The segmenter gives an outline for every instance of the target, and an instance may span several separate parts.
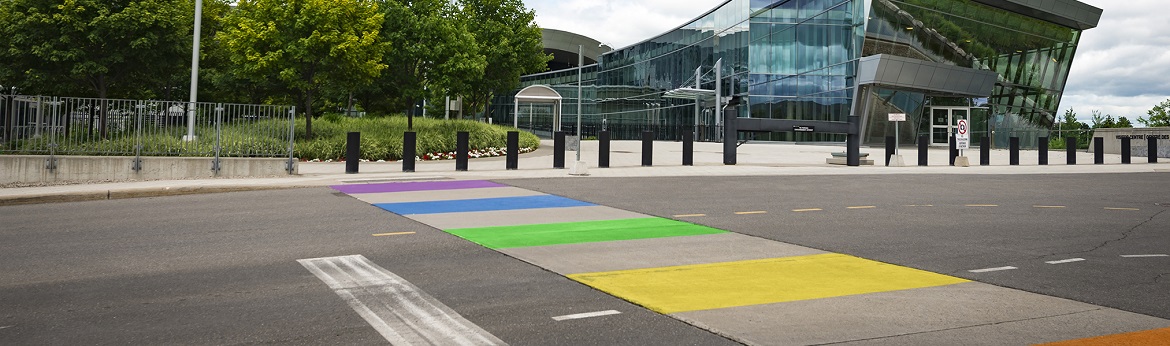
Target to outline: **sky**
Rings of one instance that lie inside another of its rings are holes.
[[[1060,107],[1060,113],[1073,108],[1081,121],[1089,122],[1092,110],[1117,117],[1126,117],[1136,125],[1138,116],[1144,117],[1153,106],[1170,99],[1170,22],[1161,10],[1166,0],[1079,0],[1085,3],[1103,9],[1104,13],[1098,27],[1084,31]],[[524,0],[525,5],[537,13],[536,23],[542,27],[568,31],[594,38],[614,48],[621,48],[671,30],[706,12],[725,0]]]

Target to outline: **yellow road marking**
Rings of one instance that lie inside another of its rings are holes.
[[[791,211],[796,212],[804,212],[819,211],[823,211],[823,209],[819,208],[809,208],[807,209],[795,209]]]
[[[1066,206],[1049,206],[1039,205],[1035,205],[1034,208],[1066,208]]]
[[[405,235],[416,234],[416,232],[395,232],[393,233],[387,233],[373,234],[371,235],[377,237],[386,236]]]
[[[969,282],[963,279],[864,259],[847,255],[830,253],[815,255],[705,264],[568,275],[574,280],[662,313],[670,313],[805,300],[948,285]]]
[[[1142,209],[1132,208],[1114,208],[1106,207],[1105,210],[1109,210],[1128,211],[1139,211]]]
[[[847,207],[847,209],[871,209],[878,208],[875,206],[850,206],[852,207]]]
[[[989,204],[969,204],[965,206],[968,207],[999,207],[999,205]]]
[[[701,217],[708,216],[705,214],[684,214],[680,215],[674,215],[673,217],[679,218],[696,217]]]
[[[736,215],[746,215],[761,214],[765,214],[768,212],[766,211],[749,211],[745,212],[735,212]]]

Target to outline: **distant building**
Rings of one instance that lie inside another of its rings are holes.
[[[644,128],[656,131],[660,139],[678,139],[682,132],[698,131],[700,140],[718,140],[719,119],[714,119],[714,98],[673,98],[668,92],[682,88],[713,90],[718,81],[723,102],[738,95],[738,117],[835,121],[847,122],[850,115],[858,115],[863,142],[876,144],[895,131],[887,119],[887,113],[907,113],[908,121],[899,123],[903,143],[911,142],[920,135],[928,136],[934,145],[946,145],[958,118],[971,121],[974,144],[995,129],[997,137],[1022,136],[1026,143],[1052,126],[1082,31],[1097,26],[1102,10],[1074,0],[790,0],[782,1],[730,0],[669,32],[623,48],[602,53],[596,64],[588,63],[597,53],[594,40],[561,31],[546,30],[546,48],[556,56],[549,72],[521,77],[523,85],[548,84],[563,95],[562,119],[576,119],[576,45],[585,45],[583,132],[592,134],[604,124],[616,138],[636,139]],[[782,132],[741,134],[759,140],[813,142],[843,142],[846,136],[838,133],[802,133]],[[548,134],[553,123],[549,106],[520,105],[520,127]],[[510,95],[500,95],[493,104],[492,115],[497,123],[513,123],[513,102]],[[721,59],[721,79],[716,81],[713,66]]]

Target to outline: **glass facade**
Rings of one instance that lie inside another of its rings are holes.
[[[910,120],[899,125],[904,144],[921,135],[933,137],[946,131],[959,118],[971,119],[975,133],[974,142],[998,128],[997,136],[1010,136],[1011,131],[1045,129],[1053,124],[1081,30],[985,4],[991,0],[729,0],[696,19],[662,35],[602,55],[599,64],[586,67],[584,120],[586,133],[604,126],[618,139],[638,139],[642,130],[654,130],[660,139],[678,139],[681,133],[695,131],[699,140],[719,140],[719,119],[714,119],[713,102],[663,97],[665,91],[681,88],[715,89],[717,81],[723,97],[739,96],[738,117],[833,121],[845,121],[853,114],[862,116],[862,141],[876,144],[895,132],[886,119],[886,113],[908,113]],[[993,92],[976,97],[878,85],[855,85],[859,58],[883,54],[972,69],[992,71],[998,74]],[[565,97],[565,125],[576,121],[576,69],[524,76],[524,85],[550,84]],[[779,132],[743,134],[757,140],[812,142],[843,142],[845,134]],[[496,121],[512,121],[512,100],[505,94],[494,107]],[[720,80],[716,81],[715,62],[721,60]],[[937,119],[935,114],[947,113],[948,119]]]

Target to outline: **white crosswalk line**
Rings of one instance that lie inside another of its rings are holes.
[[[330,287],[387,340],[396,345],[507,345],[503,341],[467,320],[451,309],[400,277],[374,264],[361,255],[297,260],[302,265]]]

